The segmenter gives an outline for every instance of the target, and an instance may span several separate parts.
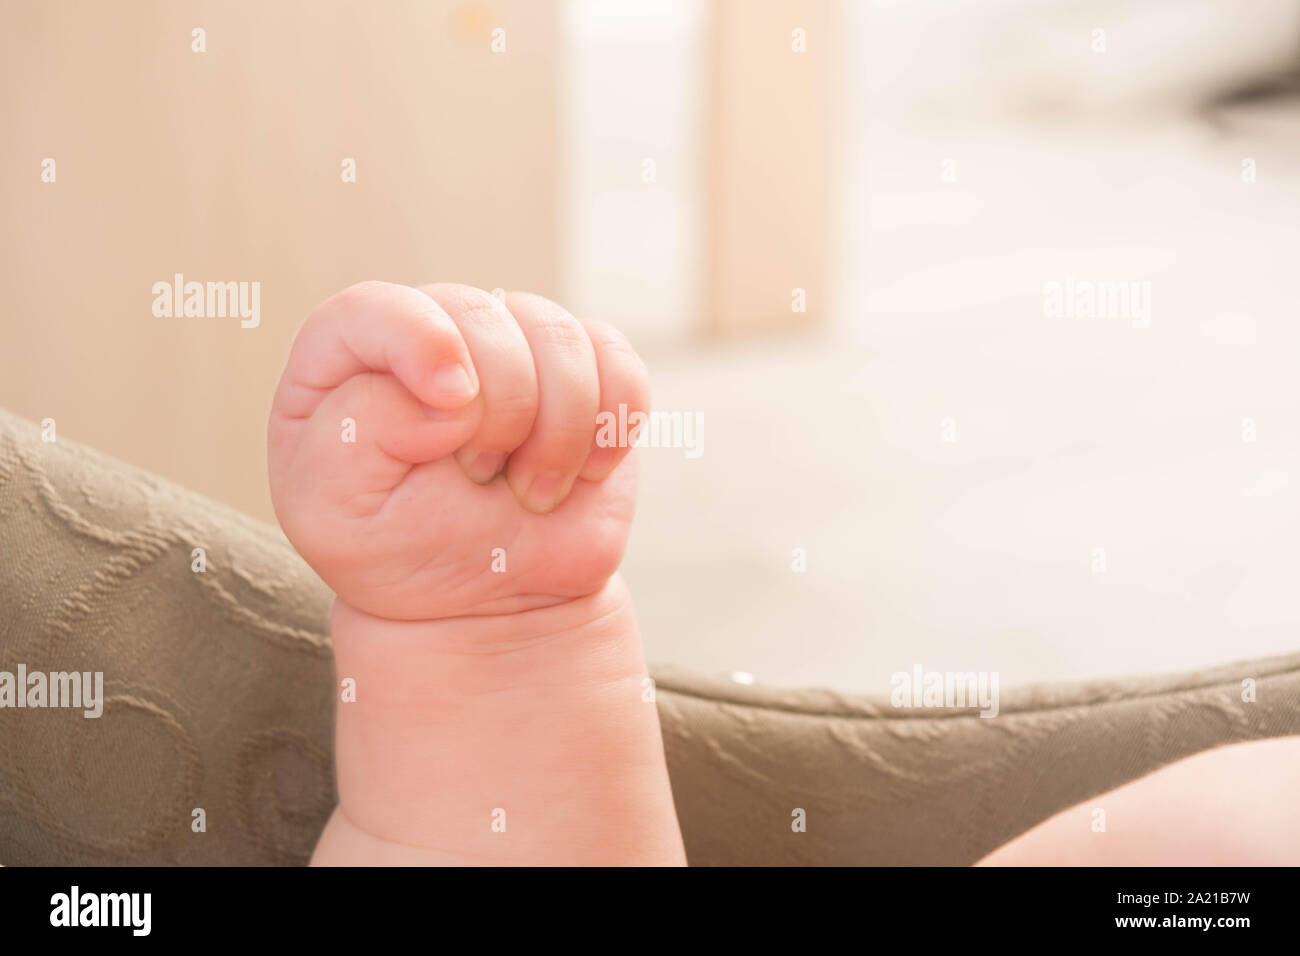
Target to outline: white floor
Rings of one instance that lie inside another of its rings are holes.
[[[650,658],[716,673],[749,672],[761,683],[883,693],[897,670],[997,670],[1003,685],[1185,670],[1223,662],[1300,650],[1300,295],[1300,122],[1294,107],[1239,114],[1229,134],[1193,118],[1125,126],[1026,127],[947,135],[878,127],[865,136],[855,156],[839,321],[816,335],[651,356],[657,409],[704,412],[704,455],[688,461],[679,449],[644,449],[641,509],[625,571],[635,590]],[[1078,279],[1151,282],[1152,323],[1140,329],[1124,318],[1049,318],[1044,311],[1044,282]],[[1256,159],[1257,183],[1240,180],[1245,157]],[[791,570],[795,548],[807,550],[807,572]],[[944,159],[955,159],[956,182],[941,181]],[[1243,441],[1244,419],[1254,421],[1255,441]],[[956,441],[943,441],[943,420],[950,418]]]

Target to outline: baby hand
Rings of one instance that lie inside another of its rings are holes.
[[[615,577],[634,510],[635,472],[626,447],[596,447],[598,412],[644,412],[649,398],[645,368],[622,337],[605,326],[583,323],[536,295],[511,294],[505,301],[465,286],[437,285],[416,289],[371,281],[347,289],[318,306],[299,332],[273,402],[267,437],[272,502],[287,537],[337,595],[330,625],[336,671],[356,692],[338,704],[334,753],[340,801],[312,856],[315,863],[680,863],[684,860],[653,697],[647,703],[645,663],[629,595]]]
[[[634,510],[635,468],[624,447],[597,446],[597,413],[648,408],[648,374],[622,334],[600,323],[580,322],[554,303],[537,296],[512,292],[503,300],[465,285],[438,284],[417,288],[367,281],[338,293],[318,307],[299,330],[273,402],[268,431],[268,462],[274,510],[290,542],[344,602],[374,617],[403,620],[514,613],[594,593],[612,576],[621,560]]]

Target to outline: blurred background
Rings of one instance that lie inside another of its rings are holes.
[[[651,659],[761,683],[881,692],[898,669],[999,671],[1003,685],[1177,670],[1297,650],[1300,513],[1300,297],[1300,0],[380,0],[154,0],[119,4],[0,0],[0,187],[6,228],[0,239],[0,406],[269,521],[263,441],[268,402],[296,327],[319,300],[361,278],[531,289],[622,326],[651,366],[657,409],[703,415],[703,455],[643,448],[641,510],[626,563]],[[196,281],[261,282],[261,321],[155,318],[151,286],[178,273]],[[1047,315],[1044,285],[1069,278],[1151,283],[1151,324]]]

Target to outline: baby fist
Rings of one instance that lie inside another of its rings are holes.
[[[646,412],[649,392],[647,371],[622,334],[603,324],[579,321],[555,304],[535,295],[511,293],[502,300],[477,289],[448,283],[414,288],[368,281],[341,291],[318,307],[299,330],[273,402],[268,429],[268,465],[273,505],[282,528],[297,550],[345,603],[374,616],[400,620],[511,613],[594,593],[613,575],[624,551],[635,502],[635,467],[626,447],[603,447],[596,442],[599,413]]]

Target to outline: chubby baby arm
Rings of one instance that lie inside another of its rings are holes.
[[[606,326],[579,322],[546,299],[513,293],[504,301],[465,286],[407,287],[365,282],[326,300],[300,329],[275,398],[267,436],[272,500],[287,537],[338,595],[331,622],[337,674],[353,690],[339,706],[335,747],[340,801],[312,860],[321,864],[680,864],[684,857],[631,599],[617,574],[635,504],[635,463],[626,449],[596,446],[597,412],[648,407],[647,375],[625,339]]]

